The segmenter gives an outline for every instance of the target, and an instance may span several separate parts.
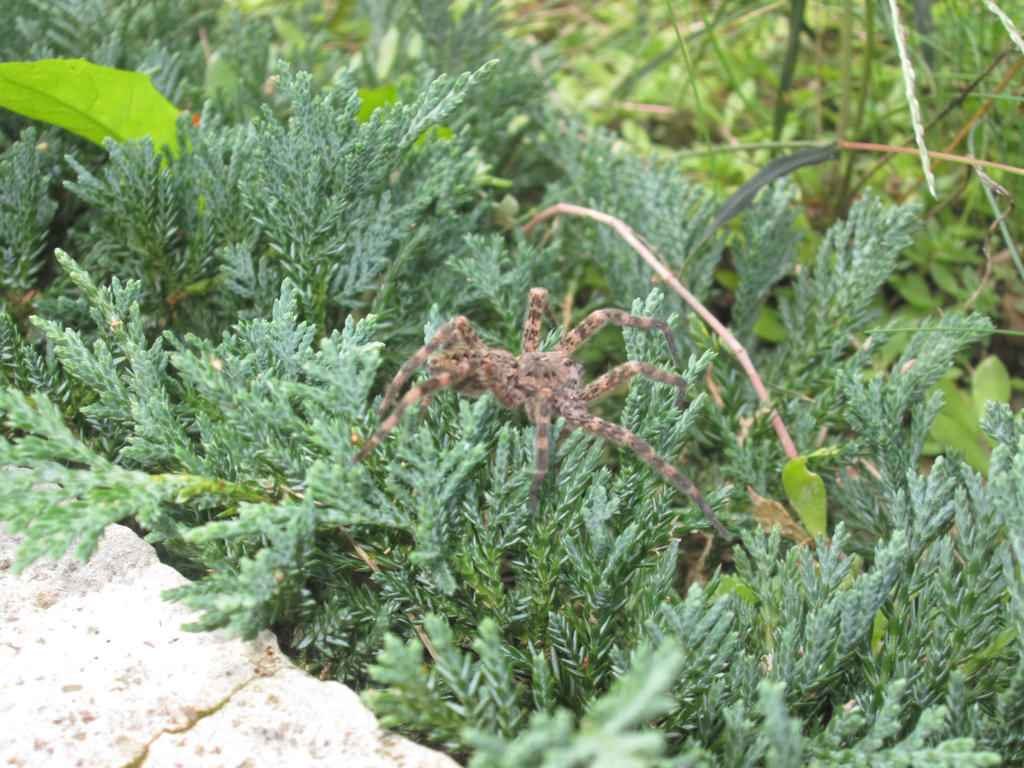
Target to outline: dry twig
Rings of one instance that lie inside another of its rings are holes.
[[[665,282],[685,300],[722,340],[727,348],[734,355],[752,383],[762,404],[769,408],[768,393],[746,350],[726,326],[719,321],[675,276],[671,271],[641,240],[634,230],[615,216],[593,209],[568,203],[558,203],[537,214],[523,228],[524,233],[528,233],[539,223],[553,216],[565,214],[587,217],[612,227],[651,267]],[[772,423],[787,458],[792,459],[798,456],[797,450],[778,412],[772,407],[771,412]]]

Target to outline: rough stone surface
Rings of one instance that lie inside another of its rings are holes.
[[[152,547],[123,526],[109,526],[97,552],[86,565],[67,556],[58,563],[36,563],[15,577],[10,570],[18,540],[0,529],[0,766],[139,766],[143,768],[238,766],[413,766],[455,768],[453,760],[380,729],[374,715],[360,704],[355,693],[338,683],[316,681],[282,657],[273,634],[265,632],[249,643],[220,632],[196,633],[181,631],[181,625],[196,618],[185,607],[162,599],[161,592],[187,582],[180,574],[159,562]]]

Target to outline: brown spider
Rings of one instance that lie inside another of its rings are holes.
[[[404,411],[422,397],[428,400],[435,392],[449,387],[475,398],[489,391],[508,409],[522,407],[536,426],[536,466],[530,489],[530,503],[535,506],[539,488],[547,473],[550,456],[549,426],[554,418],[564,418],[568,429],[578,428],[633,451],[677,489],[689,495],[718,532],[729,541],[732,537],[692,482],[675,467],[660,457],[651,445],[623,427],[589,413],[586,406],[637,374],[677,387],[676,405],[680,405],[688,383],[684,378],[639,361],[627,361],[583,386],[584,368],[573,360],[572,354],[582,342],[606,323],[663,332],[675,364],[681,368],[681,359],[666,321],[633,315],[618,309],[597,309],[566,334],[550,352],[538,351],[543,316],[551,312],[546,289],[534,287],[530,292],[519,358],[508,351],[484,346],[467,318],[461,315],[443,325],[430,340],[401,366],[388,388],[379,409],[381,414],[392,411],[352,462],[360,461],[396,426]],[[430,359],[430,378],[411,389],[396,403],[399,391],[411,374]]]

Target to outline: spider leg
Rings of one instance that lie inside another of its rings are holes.
[[[674,386],[677,390],[675,402],[677,408],[682,409],[684,396],[688,385],[687,380],[681,376],[663,371],[647,363],[636,361],[627,361],[599,377],[583,388],[580,392],[580,398],[586,402],[590,402],[603,396],[623,382],[635,376],[640,375],[652,380]]]
[[[529,502],[531,511],[537,511],[539,491],[548,471],[550,462],[550,426],[552,411],[551,389],[543,389],[539,394],[540,396],[533,411],[532,416],[537,428],[535,444],[536,456],[534,473],[529,492]]]
[[[521,341],[521,353],[534,353],[538,351],[543,317],[551,313],[547,290],[540,287],[530,289],[526,316],[524,322]]]
[[[663,332],[672,358],[677,367],[682,368],[682,361],[668,324],[664,320],[633,315],[622,310],[611,308],[605,308],[594,311],[564,336],[556,346],[556,350],[571,353],[592,334],[608,323],[623,327],[630,327],[648,330],[659,330]]]
[[[651,467],[657,471],[674,487],[691,497],[711,524],[727,542],[734,538],[718,519],[703,496],[693,483],[679,470],[659,456],[651,445],[620,425],[610,422],[588,413],[564,413],[567,424],[631,450]]]
[[[471,348],[484,348],[476,334],[469,320],[463,316],[458,316],[441,327],[430,341],[422,347],[402,365],[392,380],[378,409],[380,413],[384,413],[392,406],[402,386],[412,373],[427,361],[436,350],[456,340]]]
[[[471,369],[468,364],[462,363],[454,372],[445,372],[433,377],[410,389],[395,406],[376,432],[356,456],[351,463],[355,464],[378,445],[385,436],[396,426],[407,407],[413,404],[421,397],[429,397],[435,392],[452,386],[469,375]]]

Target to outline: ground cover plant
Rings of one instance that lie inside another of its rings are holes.
[[[620,123],[581,117],[557,44],[527,39],[552,23],[522,4],[416,2],[260,5],[245,12],[207,0],[187,2],[16,1],[0,36],[0,62],[80,57],[96,65],[145,73],[181,114],[173,141],[90,139],[8,112],[0,112],[0,250],[4,307],[0,317],[0,519],[27,534],[18,563],[74,550],[88,557],[106,523],[130,524],[194,582],[167,595],[201,611],[194,630],[225,627],[246,637],[269,625],[304,669],[355,686],[384,722],[476,766],[1014,765],[1024,760],[1024,580],[1024,422],[1010,405],[1016,366],[990,354],[993,330],[1008,330],[992,300],[943,302],[943,313],[904,312],[905,280],[930,226],[918,206],[893,204],[886,190],[859,189],[828,216],[810,217],[806,182],[777,178],[720,223],[721,197],[681,171],[677,149]],[[389,383],[401,368],[413,393],[429,379],[400,366],[459,314],[468,318],[484,349],[545,354],[593,311],[613,307],[651,323],[596,331],[575,355],[592,378],[630,360],[663,378],[637,376],[592,411],[636,436],[692,483],[696,496],[635,454],[566,429],[579,414],[551,412],[551,424],[503,409],[494,393],[472,400],[446,387],[381,430]],[[970,412],[971,457],[935,425],[965,420],[949,404]],[[523,303],[535,285],[552,297],[546,335]],[[953,241],[942,256],[982,269]],[[695,501],[699,496],[735,540],[720,535]]]

